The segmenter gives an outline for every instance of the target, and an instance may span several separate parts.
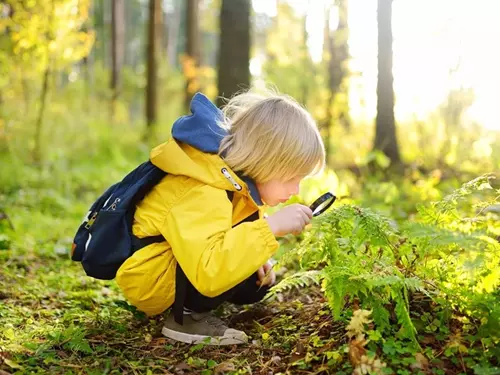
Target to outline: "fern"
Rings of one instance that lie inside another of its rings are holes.
[[[390,312],[383,306],[387,301],[379,296],[376,295],[372,296],[368,296],[366,300],[366,305],[370,308],[372,312],[372,316],[373,320],[377,327],[380,332],[384,332],[390,329]]]
[[[86,332],[81,328],[72,325],[63,330],[56,330],[50,334],[51,342],[52,346],[62,346],[63,348],[78,352],[89,354],[93,352],[91,348],[87,339],[85,339]]]
[[[398,321],[401,325],[401,331],[402,337],[411,338],[416,345],[418,345],[415,334],[416,334],[416,330],[411,320],[409,312],[409,308],[407,298],[407,294],[405,291],[402,296],[401,293],[394,293],[395,304],[395,308],[394,310],[398,319]]]
[[[315,284],[319,284],[322,278],[323,272],[319,270],[310,270],[306,271],[298,272],[287,277],[282,280],[277,284],[271,287],[266,297],[267,298],[273,297],[277,294],[293,288],[303,288]]]
[[[298,246],[285,254],[281,261],[299,260],[302,271],[285,279],[272,290],[272,294],[294,287],[303,287],[320,281],[334,319],[339,319],[347,301],[355,299],[362,308],[372,310],[374,323],[381,332],[392,330],[390,316],[397,318],[400,337],[410,339],[417,345],[416,330],[410,317],[409,294],[414,291],[420,292],[442,304],[447,303],[446,309],[458,309],[464,313],[475,314],[485,325],[500,321],[498,302],[492,294],[475,294],[475,290],[492,292],[499,283],[500,273],[495,271],[500,261],[500,242],[491,237],[491,233],[500,233],[499,221],[486,217],[482,220],[467,219],[465,215],[476,210],[477,217],[477,207],[486,207],[498,201],[498,196],[492,199],[484,196],[492,193],[498,195],[488,183],[489,175],[484,175],[464,184],[458,189],[439,201],[419,206],[417,215],[410,221],[397,228],[390,219],[372,210],[354,205],[339,205],[321,217],[316,219],[312,230],[308,231]],[[477,205],[474,201],[480,199],[489,205]]]
[[[446,196],[440,201],[436,202],[432,202],[428,205],[418,205],[417,207],[421,220],[426,223],[437,225],[441,225],[459,220],[461,216],[458,211],[458,205],[469,197],[474,193],[486,189],[493,189],[489,183],[492,176],[491,174],[485,174],[463,184],[462,186]]]

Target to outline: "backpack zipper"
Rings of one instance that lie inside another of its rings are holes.
[[[116,208],[118,204],[121,200],[120,198],[116,198],[114,202],[113,202],[108,210],[114,210],[112,211],[116,210]]]
[[[94,213],[90,219],[88,221],[85,226],[85,228],[89,230],[95,221],[98,214],[98,212],[94,212]]]

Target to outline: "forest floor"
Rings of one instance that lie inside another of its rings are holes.
[[[353,366],[363,354],[363,348],[356,349],[346,336],[345,322],[334,322],[329,308],[318,287],[290,291],[271,300],[244,307],[225,305],[217,312],[234,328],[244,330],[249,336],[249,344],[221,347],[208,346],[203,344],[191,346],[174,342],[161,335],[163,315],[150,320],[126,303],[114,283],[98,281],[85,276],[81,268],[62,254],[16,254],[9,250],[1,250],[0,262],[3,266],[0,272],[0,374],[205,374],[353,374]],[[466,374],[460,352],[455,358],[443,357],[428,361],[424,356],[411,354],[402,347],[395,346],[392,351],[390,364],[382,373],[414,374]],[[444,344],[437,337],[429,336],[419,339],[423,343],[444,353]]]

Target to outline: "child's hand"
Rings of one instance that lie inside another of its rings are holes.
[[[275,283],[276,279],[276,277],[275,273],[273,269],[273,266],[269,261],[262,266],[258,269],[257,273],[258,277],[258,281],[255,283],[258,285],[262,287],[263,286],[267,286],[265,285],[271,286]]]
[[[294,204],[287,206],[266,218],[273,234],[276,236],[282,236],[290,233],[297,234],[303,231],[306,225],[310,223],[313,213],[309,207],[299,204]]]

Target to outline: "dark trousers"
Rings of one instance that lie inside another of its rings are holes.
[[[185,275],[179,264],[177,264],[176,273],[176,285],[175,300],[173,308],[174,315],[177,323],[182,324],[183,320],[183,311],[185,307],[196,312],[207,312],[215,309],[224,302],[229,302],[240,305],[254,303],[262,300],[269,290],[267,286],[260,287],[256,283],[258,279],[257,273],[255,273],[245,280],[231,289],[213,298],[207,297],[198,292],[190,282]],[[259,218],[258,211],[238,224],[245,222],[253,221]],[[229,199],[232,200],[232,196],[228,195]]]
[[[269,289],[266,285],[260,288],[256,283],[258,279],[256,272],[250,277],[231,289],[218,296],[211,298],[203,295],[197,291],[189,281],[187,282],[186,295],[184,305],[187,309],[197,312],[207,312],[215,309],[224,302],[228,302],[240,305],[255,303],[263,299]]]

